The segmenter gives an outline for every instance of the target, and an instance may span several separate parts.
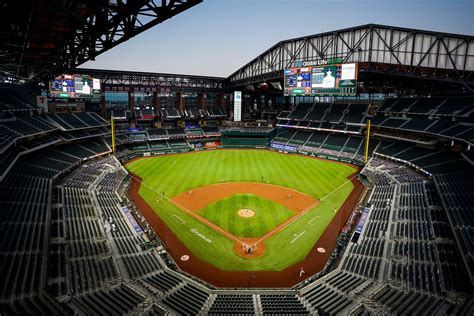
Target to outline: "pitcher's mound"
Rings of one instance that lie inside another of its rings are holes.
[[[255,212],[253,210],[249,209],[241,209],[238,211],[238,215],[245,218],[253,217],[255,214]]]

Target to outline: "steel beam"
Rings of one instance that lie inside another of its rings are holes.
[[[5,27],[5,32],[0,33],[0,74],[12,76],[28,80],[50,78],[57,74],[74,68],[143,32],[202,2],[204,0],[122,0],[118,1],[98,0],[82,0],[78,1],[66,0],[35,0],[30,2],[33,7],[31,15],[25,14],[22,1],[8,0],[2,6],[0,18]]]
[[[422,79],[446,81],[462,85],[470,90],[474,84],[472,73],[474,72],[474,36],[426,31],[372,24],[318,34],[279,42],[236,71],[227,78],[226,83],[229,88],[275,79],[282,78],[283,69],[292,67],[294,61],[301,60],[308,56],[316,56],[316,59],[334,58],[339,57],[346,62],[367,63],[372,66],[367,71],[380,67],[386,70],[387,75],[405,75]],[[272,60],[273,56],[279,56],[280,62],[274,65],[266,60]],[[440,45],[445,48],[446,52],[434,49]],[[457,45],[448,45],[451,41],[458,41]],[[442,78],[436,75],[438,71],[444,74]],[[447,58],[450,62],[440,62]],[[434,71],[423,71],[430,68]],[[385,67],[390,64],[394,67]]]

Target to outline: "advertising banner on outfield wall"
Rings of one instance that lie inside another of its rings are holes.
[[[241,112],[242,96],[242,92],[240,91],[234,91],[234,121],[236,122],[240,122],[241,120]]]
[[[216,142],[206,142],[205,144],[205,148],[212,148],[219,147],[221,145],[219,141],[214,141]]]

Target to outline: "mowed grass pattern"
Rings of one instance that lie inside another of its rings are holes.
[[[244,237],[251,238],[261,236],[285,221],[296,213],[277,203],[257,196],[253,194],[237,194],[231,197],[214,202],[202,209],[198,211],[200,215],[216,224],[234,235],[238,237]],[[252,209],[256,214],[252,217],[246,218],[238,215],[239,209]]]
[[[354,187],[346,178],[357,170],[353,167],[326,160],[309,158],[301,155],[283,154],[266,150],[214,150],[184,154],[159,156],[137,160],[126,165],[127,169],[141,177],[144,184],[140,189],[140,194],[196,257],[221,269],[230,271],[281,270],[294,263],[302,261],[335,215],[334,208],[339,209]],[[197,187],[215,183],[241,181],[262,182],[262,175],[264,182],[291,188],[310,195],[321,200],[320,204],[281,231],[265,241],[267,250],[264,256],[250,260],[239,257],[233,251],[234,242],[195,219],[165,199],[159,198],[163,191],[168,198]],[[195,236],[191,229],[196,229],[211,240],[211,244]],[[290,244],[291,239],[305,230],[301,237]]]

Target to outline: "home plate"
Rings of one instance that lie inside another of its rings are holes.
[[[188,256],[190,255],[183,255],[182,257],[181,255],[181,259],[180,257],[181,261],[188,261],[190,257]]]
[[[325,248],[319,247],[318,246],[317,251],[321,253],[325,253],[326,252]]]

